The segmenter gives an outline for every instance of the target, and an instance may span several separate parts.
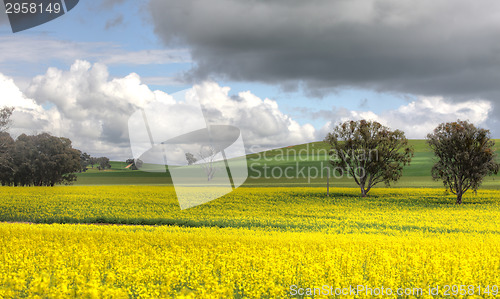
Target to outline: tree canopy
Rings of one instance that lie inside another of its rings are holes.
[[[72,147],[71,141],[67,138],[51,136],[50,134],[46,133],[35,135],[30,135],[22,134],[15,140],[6,132],[11,122],[11,118],[14,108],[4,107],[0,109],[0,183],[5,186],[53,186],[56,184],[64,183],[68,184],[76,180],[75,173],[87,170],[87,165],[99,164],[99,169],[111,168],[109,159],[105,157],[95,158]]]
[[[73,148],[69,139],[65,138],[55,137],[45,133],[30,136],[22,134],[14,141],[3,132],[2,139],[6,143],[0,155],[0,169],[5,170],[0,178],[2,185],[27,186],[53,186],[60,183],[69,183],[77,179],[75,173],[81,169],[80,161],[80,151]]]
[[[413,149],[408,145],[408,141],[402,131],[398,130],[393,131],[377,122],[373,121],[360,120],[358,121],[347,121],[336,126],[333,131],[327,135],[324,141],[331,145],[331,149],[330,153],[331,157],[330,162],[335,171],[353,178],[360,187],[362,196],[365,197],[372,187],[379,183],[384,182],[389,186],[390,182],[396,181],[401,177],[403,168],[405,165],[409,164],[413,155]]]
[[[457,195],[456,204],[461,204],[463,194],[470,189],[476,191],[481,184],[484,177],[498,172],[499,168],[499,164],[495,161],[496,156],[494,150],[494,141],[490,139],[490,134],[489,130],[478,128],[466,121],[459,121],[453,122],[443,123],[437,126],[432,134],[427,134],[427,141],[437,158],[437,162],[434,165],[431,171],[433,179],[438,180],[442,180],[445,187],[453,193]]]

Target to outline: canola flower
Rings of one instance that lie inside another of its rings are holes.
[[[356,189],[335,189],[332,197],[324,197],[323,190],[316,188],[241,188],[225,197],[195,208],[182,211],[178,208],[172,187],[148,186],[105,187],[0,188],[0,219],[4,221],[47,222],[90,222],[112,220],[116,223],[172,224],[159,226],[135,225],[59,224],[0,223],[0,298],[290,298],[291,286],[319,289],[326,285],[336,288],[361,285],[374,288],[422,288],[453,285],[500,286],[499,192],[483,191],[468,195],[463,206],[449,204],[449,197],[435,189],[377,189],[367,198],[358,198]],[[411,298],[451,298],[443,295],[433,296],[425,293],[398,297]],[[490,294],[454,296],[450,297],[496,298],[490,288]],[[361,293],[355,298],[371,298],[368,294]],[[395,293],[385,298],[398,298]]]
[[[223,197],[200,206],[185,210],[179,208],[173,187],[157,186],[87,186],[85,187],[56,187],[52,188],[34,187],[18,188],[0,187],[0,221],[46,223],[105,223],[128,224],[164,224],[195,227],[209,226],[224,227],[267,228],[290,231],[318,231],[332,233],[347,233],[364,232],[368,233],[397,234],[410,231],[428,233],[464,232],[475,233],[498,233],[500,225],[500,192],[492,190],[480,190],[477,195],[470,193],[464,197],[464,205],[460,206],[454,205],[453,195],[445,195],[441,189],[374,189],[368,198],[359,198],[359,190],[352,188],[334,188],[331,197],[326,197],[323,188],[240,188]]]
[[[258,229],[153,227],[145,227],[54,224],[50,225],[12,224],[2,223],[0,227],[0,298],[73,298],[169,298],[173,297],[208,298],[246,297],[251,298],[280,298],[289,296],[291,285],[314,288],[328,284],[335,287],[362,285],[395,289],[402,286],[408,288],[451,285],[492,285],[499,282],[500,252],[500,237],[488,235],[473,236],[461,233],[426,237],[414,233],[398,236],[359,234],[328,234],[308,232],[281,232]],[[362,293],[358,298],[370,298]]]

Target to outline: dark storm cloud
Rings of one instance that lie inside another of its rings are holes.
[[[294,83],[302,83],[314,96],[333,88],[343,86],[362,87],[380,90],[405,92],[428,95],[441,95],[459,99],[475,97],[494,99],[499,96],[500,70],[500,2],[492,0],[487,1],[399,0],[345,0],[341,1],[319,0],[278,0],[274,1],[254,0],[215,0],[211,1],[195,0],[151,0],[150,9],[156,32],[166,44],[182,43],[190,46],[196,66],[191,73],[196,79],[212,76],[234,80],[245,80],[279,84],[290,87]]]

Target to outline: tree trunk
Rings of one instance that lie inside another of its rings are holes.
[[[362,197],[366,197],[366,191],[364,187],[364,184],[360,184],[361,191],[361,195]]]
[[[460,193],[457,193],[457,197],[456,204],[462,204],[462,193],[458,192]]]

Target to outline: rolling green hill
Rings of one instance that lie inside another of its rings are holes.
[[[322,142],[314,142],[305,144],[296,145],[248,155],[247,160],[249,171],[249,177],[244,185],[250,187],[269,186],[324,186],[326,182],[326,170],[328,166],[328,157],[329,145]],[[111,162],[112,168],[108,170],[102,171],[91,169],[84,173],[78,174],[76,185],[141,185],[145,184],[158,185],[173,184],[169,173],[150,173],[126,169],[126,162]],[[410,165],[405,168],[403,176],[399,182],[391,186],[395,187],[442,187],[442,183],[431,180],[430,171],[433,164],[433,154],[428,147],[425,140],[409,140],[415,151],[415,154]],[[345,187],[357,187],[352,179],[331,177],[330,181],[332,186]],[[500,189],[500,176],[492,176],[485,179],[483,187],[490,189]],[[496,140],[496,152],[500,152],[500,140]]]

